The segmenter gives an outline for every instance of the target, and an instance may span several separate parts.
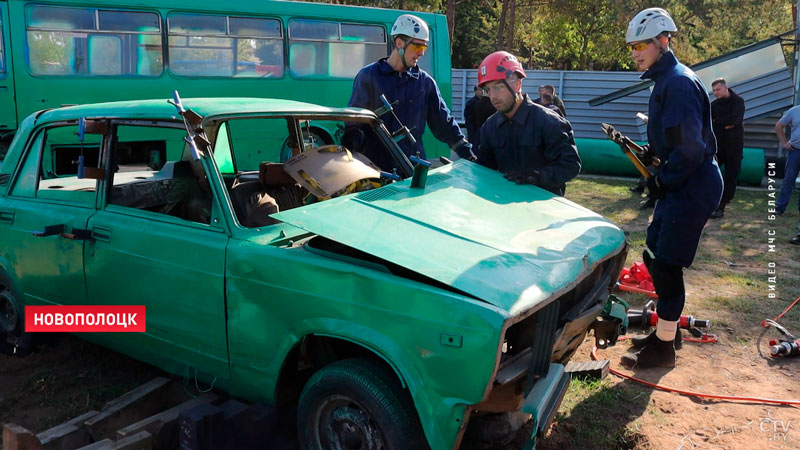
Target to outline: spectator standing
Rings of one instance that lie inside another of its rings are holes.
[[[557,106],[553,104],[553,96],[546,92],[542,93],[540,98],[541,102],[540,104],[545,107],[555,112],[564,119],[566,117],[561,110]]]
[[[775,125],[775,130],[781,146],[787,151],[785,170],[780,192],[776,206],[777,214],[780,215],[784,214],[790,202],[795,186],[796,179],[800,170],[800,104],[788,110]],[[786,126],[791,126],[791,134],[788,141],[786,137]],[[798,199],[798,207],[800,211],[800,199]]]
[[[542,104],[542,95],[546,93],[550,94],[553,98],[552,102],[561,112],[562,117],[566,118],[566,111],[564,103],[560,97],[555,93],[555,87],[552,85],[539,85],[538,92],[539,98],[535,99],[533,102],[538,104]]]
[[[476,85],[474,88],[475,96],[468,101],[465,107],[464,113],[465,121],[468,132],[468,139],[473,146],[474,151],[480,143],[480,129],[487,119],[493,115],[496,111],[488,96],[483,94],[483,90]]]
[[[483,94],[481,89],[476,84],[473,89],[474,95],[466,103],[464,107],[463,113],[465,124],[467,131],[467,138],[473,146],[479,144],[479,141],[475,140],[477,129],[474,119],[474,112],[477,104],[480,100]]]
[[[717,141],[717,151],[716,156],[718,164],[724,168],[723,178],[724,186],[722,198],[719,207],[710,215],[712,219],[722,218],[727,204],[733,199],[736,188],[737,179],[740,172],[743,155],[744,135],[743,121],[745,110],[745,101],[729,87],[723,77],[712,81],[712,92],[716,99],[711,104],[711,109],[713,130]]]

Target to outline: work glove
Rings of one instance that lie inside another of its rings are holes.
[[[638,156],[643,165],[647,166],[652,165],[655,154],[652,150],[648,143],[640,147],[642,148],[642,152],[638,154]]]
[[[461,140],[452,146],[451,149],[458,154],[460,158],[466,159],[472,162],[478,161],[475,155],[472,150],[473,148],[472,144],[465,140]]]
[[[647,187],[649,191],[651,197],[658,199],[664,199],[666,196],[668,190],[666,186],[659,181],[657,174],[647,179]]]
[[[539,170],[531,169],[533,170],[513,171],[509,172],[505,174],[505,178],[518,184],[529,184],[533,185],[540,186],[541,180],[541,174]]]

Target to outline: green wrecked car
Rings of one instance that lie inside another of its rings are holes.
[[[184,114],[166,100],[133,101],[68,107],[39,112],[23,121],[0,168],[0,349],[24,351],[32,333],[24,333],[24,305],[145,305],[147,321],[144,333],[87,333],[80,336],[175,373],[191,377],[242,398],[295,409],[302,448],[457,449],[470,418],[478,414],[523,410],[535,420],[532,441],[545,432],[569,383],[564,367],[602,310],[625,259],[626,243],[621,229],[587,209],[535,187],[507,182],[499,173],[463,160],[427,170],[423,161],[410,163],[374,112],[359,109],[323,107],[283,100],[211,98],[183,100]],[[314,125],[323,122],[340,126],[354,122],[372,127],[397,162],[397,174],[380,173],[364,156],[315,137]]]

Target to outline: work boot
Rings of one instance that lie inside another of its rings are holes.
[[[638,193],[640,194],[644,192],[644,189],[645,187],[646,186],[637,184],[637,185],[629,187],[630,192],[634,193]]]
[[[658,339],[656,336],[656,332],[654,329],[651,333],[645,336],[637,336],[630,339],[630,343],[632,348],[636,350],[639,350]],[[674,341],[674,346],[675,350],[681,350],[683,341],[682,333],[678,330],[676,333]]]
[[[656,199],[652,198],[653,197],[648,197],[648,198],[640,203],[639,208],[640,210],[649,209],[654,207],[656,203]]]
[[[635,353],[629,353],[622,356],[621,363],[629,368],[649,368],[660,367],[671,368],[675,367],[676,361],[676,357],[674,345],[674,341],[663,341],[654,336],[653,341]]]
[[[719,207],[713,212],[712,213],[710,216],[711,219],[718,219],[723,217],[724,215],[724,207]]]

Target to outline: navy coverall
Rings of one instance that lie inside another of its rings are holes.
[[[646,250],[645,261],[649,267],[659,297],[658,316],[666,320],[678,320],[685,301],[682,268],[690,266],[694,259],[704,225],[719,204],[722,192],[722,180],[719,168],[714,158],[716,143],[712,130],[710,104],[703,82],[688,68],[679,62],[670,50],[643,74],[641,78],[654,80],[655,85],[649,100],[648,143],[661,161],[656,174],[658,182],[667,188],[665,197],[657,202],[652,220],[647,230],[646,245],[655,257],[651,262]]]
[[[398,72],[387,62],[387,58],[383,58],[362,68],[355,78],[349,106],[375,110],[383,106],[380,100],[380,94],[384,95],[390,103],[399,102],[393,106],[395,114],[402,124],[407,126],[416,140],[413,146],[407,138],[400,141],[399,146],[408,157],[419,153],[422,158],[426,157],[422,142],[422,136],[425,130],[426,122],[435,137],[457,151],[460,157],[465,158],[471,156],[471,145],[467,143],[465,138],[442,97],[435,81],[424,71],[415,66],[405,72]],[[366,127],[348,123],[346,134],[354,127],[360,128],[365,134],[361,149],[355,148],[350,150],[360,151],[383,170],[388,171],[397,166],[376,135]],[[401,127],[390,113],[381,117],[390,132],[394,132]]]
[[[574,140],[573,130],[569,122],[552,111],[532,102],[526,93],[518,110],[510,119],[501,113],[496,113],[487,120],[480,132],[481,143],[478,153],[478,163],[506,174],[514,172],[529,173],[537,170],[540,176],[538,186],[558,195],[564,195],[566,182],[575,177],[580,171],[581,163]]]

